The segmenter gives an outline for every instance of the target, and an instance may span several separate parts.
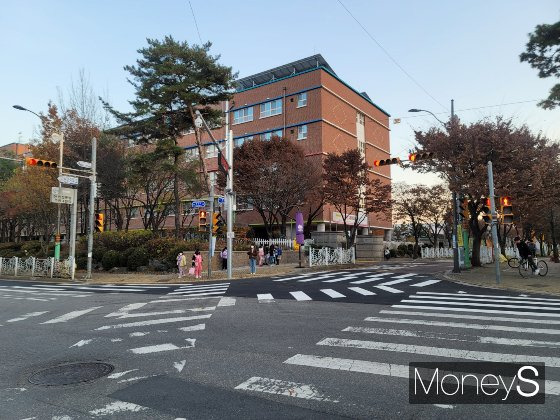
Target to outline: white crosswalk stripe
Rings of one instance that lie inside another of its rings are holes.
[[[257,294],[257,297],[259,301],[270,301],[274,300],[274,298],[272,294]]]
[[[360,287],[348,287],[348,289],[365,296],[370,296],[375,295],[377,294],[366,289],[364,289]]]
[[[346,296],[332,289],[321,289],[320,291],[325,294],[332,298],[343,298]]]
[[[295,292],[290,292],[290,293],[296,300],[301,301],[306,301],[313,300],[308,295],[301,291],[297,291]]]

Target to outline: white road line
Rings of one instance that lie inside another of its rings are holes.
[[[257,294],[257,297],[259,301],[267,301],[274,300],[274,298],[272,294]]]
[[[188,289],[192,290],[199,289],[203,289],[221,287],[221,288],[230,286],[230,283],[214,283],[216,284],[200,285],[189,285],[183,286],[178,288],[178,290],[183,290]]]
[[[69,293],[74,293],[73,291],[69,291],[63,290],[56,288],[50,287],[46,288],[33,286],[0,286],[0,290],[4,290],[14,292],[26,290],[28,291],[43,292],[47,293],[48,292],[57,292],[62,293],[59,295],[66,295]],[[85,294],[89,294],[92,292],[82,292]]]
[[[314,277],[308,279],[298,280],[298,282],[308,282],[320,280],[327,279],[334,276],[339,275],[338,273],[331,273],[327,274],[321,275]]]
[[[194,297],[187,297],[187,296],[183,298],[171,298],[163,297],[156,300],[150,301],[147,303],[158,303],[177,302],[188,302],[194,300],[201,300],[216,299],[220,299],[220,296],[216,296]]]
[[[70,348],[75,347],[81,347],[90,343],[94,340],[92,339],[84,339],[86,340],[81,340],[71,346],[70,347]]]
[[[480,308],[455,308],[439,306],[406,305],[400,305],[393,305],[390,307],[396,308],[415,309],[438,310],[443,310],[457,312],[465,312],[488,313],[502,314],[513,315],[532,316],[551,317],[560,317],[560,313],[553,313],[531,312],[515,311],[499,310],[495,310]]]
[[[366,289],[364,289],[360,287],[348,287],[348,289],[360,294],[366,296],[376,295],[377,294]]]
[[[418,274],[414,273],[406,273],[408,274],[397,275],[399,276],[395,276],[392,278],[398,279],[405,278],[413,276],[415,276]]]
[[[151,333],[149,332],[132,332],[134,333],[129,333],[129,337],[140,337],[145,336]]]
[[[238,390],[252,391],[286,396],[310,400],[337,402],[339,401],[327,396],[326,396],[315,388],[315,386],[292,382],[274,379],[258,377],[252,377],[234,388]]]
[[[88,413],[94,416],[103,416],[112,415],[117,413],[128,412],[139,412],[143,410],[147,410],[147,407],[145,407],[131,403],[121,401],[117,401],[108,404],[104,407],[96,410],[92,410]]]
[[[481,307],[502,308],[525,309],[552,310],[560,310],[558,307],[542,306],[518,305],[489,304],[474,302],[447,301],[432,301],[412,299],[403,299],[400,303],[427,304],[431,304],[457,306],[472,306]],[[519,303],[517,302],[511,302],[514,303]]]
[[[85,297],[88,295],[75,295],[76,292],[67,291],[69,292],[62,291],[34,290],[27,290],[28,288],[9,290],[10,293],[23,293],[30,294],[36,296],[40,296],[44,297],[51,296],[57,296],[78,297]]]
[[[235,306],[236,302],[236,298],[232,297],[222,297],[216,306],[221,307]]]
[[[41,312],[33,312],[22,315],[21,317],[15,318],[10,319],[5,322],[8,322],[9,323],[21,321],[29,319],[29,318],[39,316],[48,313],[48,311],[43,311]]]
[[[146,291],[143,289],[137,289],[139,288],[134,289],[116,288],[117,287],[109,288],[104,288],[89,286],[76,286],[72,289],[79,290],[85,290],[106,291],[120,291],[137,292],[141,292]]]
[[[185,332],[196,331],[205,330],[205,324],[199,324],[195,325],[186,327],[179,327],[178,330],[185,331]]]
[[[301,301],[307,301],[312,300],[312,298],[308,296],[308,295],[301,291],[297,291],[295,292],[290,292],[290,293],[296,300]]]
[[[273,281],[277,282],[290,281],[288,280],[298,279],[311,276],[313,274],[303,274],[301,275],[295,276],[283,278],[273,280]]]
[[[127,313],[133,310],[138,309],[148,304],[146,303],[132,303],[121,308],[114,312],[105,315],[105,317],[117,317]]]
[[[183,292],[173,292],[167,295],[182,296],[190,296],[188,297],[194,296],[192,297],[199,296],[200,296],[223,295],[227,290],[228,289],[224,289],[220,291],[204,292],[197,293]]]
[[[195,347],[195,339],[185,339],[188,345],[180,347],[170,343],[161,344],[157,345],[135,348],[128,350],[136,354],[146,354],[167,351],[182,349],[191,348]]]
[[[332,298],[342,298],[346,297],[346,296],[332,289],[320,289],[321,292],[327,295]]]
[[[221,285],[220,287],[189,289],[179,289],[172,292],[169,292],[168,295],[187,294],[196,293],[207,292],[226,291],[228,288],[228,286],[223,287]]]
[[[94,307],[83,310],[73,311],[61,316],[41,323],[42,324],[49,324],[65,322],[83,315],[98,309],[102,308],[102,306],[97,306],[99,307]]]
[[[108,376],[108,378],[113,379],[119,378],[126,375],[127,374],[131,372],[139,370],[140,369],[131,369],[133,370],[129,370],[121,372],[114,373]]]
[[[560,303],[559,299],[536,298],[526,297],[513,296],[499,295],[487,295],[471,294],[462,292],[461,297],[478,297],[497,298],[501,298],[515,300],[528,300],[550,302],[555,302]],[[448,296],[457,296],[457,293],[430,292],[417,292],[418,295],[427,295]]]
[[[341,331],[348,332],[383,335],[406,337],[425,338],[429,339],[468,342],[475,342],[485,344],[510,345],[510,346],[531,347],[560,348],[560,342],[502,338],[498,337],[478,336],[472,340],[460,334],[434,332],[430,332],[414,330],[391,329],[381,328],[357,327],[347,327]]]
[[[385,275],[389,275],[394,273],[383,273],[381,274],[369,276],[367,278],[360,280],[349,282],[352,284],[361,284],[368,283],[381,280]]]
[[[398,279],[386,282],[381,283],[376,287],[383,286],[388,286],[397,284],[405,282],[411,281],[414,279],[406,278],[400,278],[402,279]]]
[[[155,312],[135,313],[129,314],[131,313],[124,313],[120,316],[118,317],[119,319],[128,318],[142,317],[157,316],[161,315],[178,314],[184,313],[188,310],[184,309],[180,309],[176,310],[164,311]]]
[[[428,312],[403,311],[397,310],[381,310],[380,313],[391,315],[406,315],[430,317],[445,318],[471,319],[487,321],[489,320],[488,316],[481,316],[465,314],[436,313]],[[490,321],[497,321],[519,323],[523,323],[542,324],[544,320],[540,319],[521,318],[499,317],[492,317]],[[560,324],[560,320],[546,320],[546,324]]]
[[[354,274],[356,275],[351,275],[343,276],[338,278],[327,280],[323,280],[323,282],[327,283],[331,283],[345,281],[350,279],[355,278],[359,276],[359,274]]]
[[[182,360],[182,361],[174,363],[174,368],[178,370],[179,374],[181,372],[186,364],[186,360]]]
[[[186,321],[201,319],[206,319],[210,318],[213,314],[209,314],[205,315],[199,315],[187,317],[168,318],[127,323],[121,324],[116,324],[99,327],[94,330],[102,330],[123,328],[134,327],[141,327],[151,325],[155,325],[168,323],[172,323]]]
[[[411,298],[428,300],[430,299],[438,301],[440,300],[455,301],[461,301],[484,302],[490,302],[514,304],[521,304],[544,305],[554,305],[560,306],[560,303],[546,302],[539,302],[524,300],[516,300],[516,301],[501,299],[478,298],[466,297],[462,297],[465,295],[458,295],[458,297],[440,296],[432,296],[420,295],[416,294],[409,297]]]
[[[457,349],[394,343],[389,343],[374,341],[353,340],[334,338],[326,338],[317,343],[318,345],[347,348],[354,348],[416,354],[450,358],[455,358],[471,360],[494,362],[523,363],[544,363],[550,367],[560,367],[560,358],[552,357],[498,353]]]
[[[313,367],[346,371],[363,373],[386,376],[409,379],[409,366],[403,365],[375,362],[351,359],[347,359],[299,354],[294,355],[283,363],[301,366]],[[560,395],[560,382],[547,380],[545,383],[545,393],[552,395]]]
[[[390,286],[384,286],[381,285],[377,286],[372,286],[378,288],[385,291],[392,293],[404,293],[403,291],[389,287]]]
[[[484,330],[503,331],[536,334],[560,335],[560,330],[549,329],[514,327],[503,325],[468,324],[455,322],[447,322],[426,320],[422,320],[395,318],[367,317],[363,321],[384,323],[407,324],[432,326],[471,329]],[[475,318],[487,320],[489,318],[480,316]],[[542,325],[543,320],[532,320]],[[464,316],[457,316],[460,318],[464,318]]]
[[[422,287],[427,286],[433,284],[439,283],[441,281],[439,280],[428,280],[420,283],[414,284],[413,284],[410,286],[417,287]]]

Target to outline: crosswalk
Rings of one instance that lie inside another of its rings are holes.
[[[285,383],[296,383],[300,376],[325,378],[324,374],[313,375],[317,370],[338,371],[338,375],[348,375],[348,383],[352,382],[352,374],[367,375],[359,381],[386,376],[405,379],[409,378],[409,363],[421,360],[433,362],[465,361],[523,363],[544,363],[546,367],[545,393],[549,396],[560,397],[560,359],[558,351],[560,347],[560,299],[508,295],[504,294],[419,292],[395,304],[341,329],[339,333],[324,337],[315,343],[314,350],[295,354],[282,361],[287,365],[294,365],[303,368],[292,378],[284,376]],[[284,395],[282,386],[272,387],[278,379],[250,377],[235,388],[253,393],[274,391],[280,395]],[[311,389],[321,384],[307,385]]]

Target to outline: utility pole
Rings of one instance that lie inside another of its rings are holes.
[[[457,207],[457,194],[455,190],[452,193],[453,224],[452,228],[453,250],[453,260],[454,264],[452,272],[455,273],[460,273],[459,252],[458,246],[457,229],[458,220]],[[451,122],[450,131],[454,121],[454,101],[455,100],[451,99]]]
[[[491,214],[492,218],[491,223],[491,230],[494,253],[496,280],[496,284],[499,285],[501,281],[500,264],[500,258],[501,252],[498,240],[497,227],[497,215],[495,203],[494,190],[493,173],[492,162],[490,159],[487,164],[488,176],[489,192],[491,208]]]
[[[233,220],[235,197],[233,190],[233,132],[229,128],[229,101],[226,101],[226,114],[225,118],[226,124],[226,157],[229,165],[225,195],[227,206],[227,231],[226,235],[227,239],[227,276],[228,280],[232,280],[233,258]]]
[[[55,245],[54,256],[55,260],[60,261],[61,236],[61,205],[59,202],[57,205],[57,231],[55,237]],[[64,135],[61,133],[57,135],[59,142],[59,177],[63,175],[63,149]],[[59,180],[59,193],[62,185]]]
[[[88,240],[87,253],[87,270],[86,279],[91,279],[92,267],[93,234],[94,232],[94,209],[97,183],[96,185],[96,153],[97,139],[94,137],[92,140],[91,165],[92,173],[90,177],[90,189],[89,212]]]
[[[212,270],[213,244],[213,224],[214,202],[214,184],[210,179],[210,195],[209,199],[210,203],[210,209],[208,213],[209,221],[208,225],[209,227],[209,240],[208,261],[208,278],[211,279]]]

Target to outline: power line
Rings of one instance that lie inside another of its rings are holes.
[[[193,18],[198,35],[201,47],[203,44],[199,29],[195,15],[194,11],[192,7],[191,1],[189,0],[189,3]]]
[[[337,0],[339,3],[354,20],[364,31],[368,35],[372,41],[374,41],[377,45],[387,56],[405,75],[425,93],[433,100],[438,104],[444,109],[448,109],[442,104],[423,87],[415,78],[404,69],[378,41],[372,36],[369,32],[358,20],[341,1],[342,0]]]

